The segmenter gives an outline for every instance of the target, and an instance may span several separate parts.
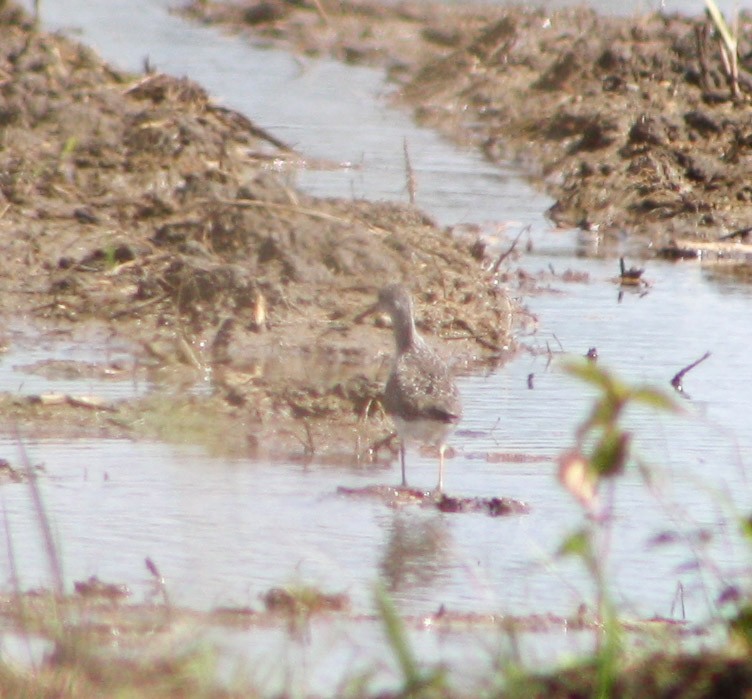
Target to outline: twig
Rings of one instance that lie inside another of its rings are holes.
[[[671,605],[670,616],[674,619],[674,613],[678,603],[681,609],[681,619],[686,621],[686,613],[684,597],[684,587],[680,580],[677,584],[677,588]]]
[[[169,293],[165,292],[164,294],[150,298],[140,303],[132,304],[125,308],[112,312],[109,317],[110,320],[114,320],[123,316],[136,313],[152,305],[155,305],[169,298]]]
[[[146,557],[144,562],[147,569],[154,579],[155,588],[158,589],[162,596],[164,604],[168,611],[171,609],[171,604],[168,592],[167,591],[165,579],[155,564],[150,557]]]
[[[698,58],[700,66],[700,72],[702,88],[706,93],[709,89],[710,83],[708,78],[709,74],[707,63],[706,49],[707,25],[703,23],[695,26],[695,37],[696,41]]]
[[[317,11],[322,19],[325,25],[328,26],[330,25],[330,21],[321,1],[322,0],[313,0]]]
[[[307,443],[305,448],[306,450],[306,456],[311,457],[315,456],[316,450],[312,432],[309,421],[307,419],[303,419],[303,425],[305,430]]]
[[[514,250],[519,240],[523,234],[531,230],[531,226],[527,225],[521,229],[519,233],[514,240],[509,248],[504,252],[500,254],[497,260],[491,270],[491,274],[496,274],[501,264]]]
[[[737,51],[737,38],[730,30],[723,16],[718,7],[713,0],[706,0],[706,6],[711,19],[719,33],[724,44],[729,54],[735,54]]]
[[[443,338],[447,340],[460,340],[471,339],[480,345],[492,351],[499,352],[502,348],[501,346],[486,339],[481,335],[465,320],[461,318],[456,318],[453,323],[454,325],[463,329],[469,334],[466,336],[455,336]]]
[[[200,201],[201,204],[218,204],[241,208],[260,208],[274,210],[303,215],[324,220],[336,222],[345,225],[351,225],[354,219],[374,231],[389,232],[386,228],[369,223],[359,218],[350,219],[309,208],[278,203],[274,202],[254,200],[235,200],[220,198],[205,198]]]
[[[298,435],[295,431],[289,430],[282,430],[279,434],[286,434],[298,441],[301,445],[303,449],[303,455],[306,460],[312,459],[316,452],[312,431],[308,420],[303,417],[302,422],[306,437],[305,440]]]
[[[752,230],[752,226],[746,226],[729,233],[722,236],[717,240],[724,241],[729,240],[735,238],[743,238],[747,236]]]
[[[366,454],[373,454],[375,458],[381,449],[388,446],[390,450],[395,451],[393,443],[398,437],[398,432],[393,432],[386,436],[377,440],[369,445],[363,453]]]
[[[62,598],[64,594],[64,583],[61,562],[52,531],[49,518],[45,509],[35,471],[31,464],[17,429],[14,429],[14,434],[27,477],[34,511],[41,531],[56,597]]]
[[[684,393],[682,382],[683,377],[691,370],[704,361],[712,354],[708,350],[704,355],[679,371],[671,380],[671,385],[680,393]]]
[[[405,163],[406,179],[406,185],[409,198],[410,204],[414,205],[416,201],[417,184],[414,171],[411,163],[408,146],[407,138],[403,138],[403,150]]]

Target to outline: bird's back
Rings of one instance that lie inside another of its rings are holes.
[[[408,350],[397,357],[385,389],[384,406],[387,413],[398,416],[405,421],[422,420],[433,420],[446,423],[457,423],[461,417],[462,411],[459,391],[446,365],[438,355],[418,336]]]

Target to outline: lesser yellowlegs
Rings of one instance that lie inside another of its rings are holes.
[[[402,476],[402,485],[406,486],[405,457],[406,443],[420,442],[439,446],[439,467],[438,492],[443,490],[444,453],[446,448],[446,439],[461,417],[462,409],[459,392],[446,364],[423,339],[416,330],[411,297],[406,288],[399,284],[391,284],[380,290],[377,308],[390,314],[396,345],[396,352],[392,369],[385,388],[384,399],[384,408],[392,418],[401,440],[400,453]]]

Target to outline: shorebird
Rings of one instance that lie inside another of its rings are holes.
[[[416,330],[411,296],[405,287],[399,284],[390,284],[381,289],[375,309],[387,312],[391,318],[396,347],[393,366],[385,388],[383,405],[385,410],[392,418],[401,440],[400,453],[402,476],[402,485],[406,486],[405,456],[406,444],[410,442],[421,442],[439,446],[439,473],[437,490],[441,494],[443,487],[444,455],[447,437],[461,418],[462,412],[460,394],[446,364],[425,341]]]

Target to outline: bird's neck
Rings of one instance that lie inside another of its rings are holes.
[[[399,314],[393,321],[397,353],[400,354],[408,350],[417,340],[417,333],[414,321],[410,314],[406,315]]]

